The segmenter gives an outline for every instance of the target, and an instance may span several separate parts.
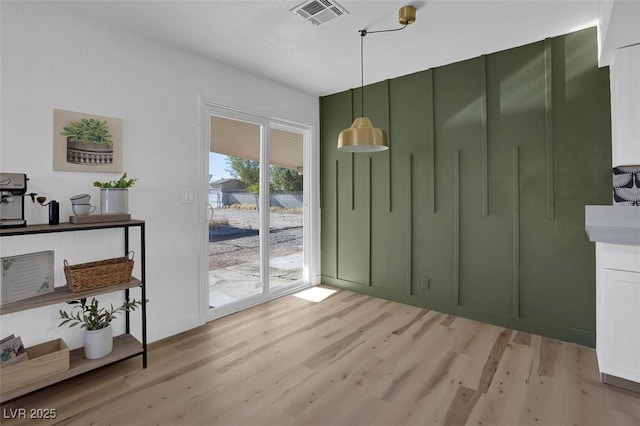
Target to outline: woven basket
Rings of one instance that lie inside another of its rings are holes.
[[[67,281],[67,286],[70,291],[74,292],[78,292],[125,283],[130,281],[134,264],[132,251],[130,251],[126,257],[116,258],[74,265],[69,265],[66,259],[64,261],[64,270]]]

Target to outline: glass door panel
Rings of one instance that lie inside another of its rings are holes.
[[[263,294],[265,289],[261,279],[259,192],[260,168],[261,125],[233,119],[211,116],[211,132],[209,166],[209,202],[208,206],[209,238],[209,308],[216,308],[238,302]]]
[[[271,127],[269,140],[270,174],[269,219],[269,291],[276,291],[301,282],[302,278],[304,258],[303,253],[303,221],[304,213],[303,190],[303,149],[303,134]]]

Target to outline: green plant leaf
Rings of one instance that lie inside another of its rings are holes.
[[[61,310],[59,312],[59,319],[61,319],[59,326],[67,325],[71,327],[78,325],[89,330],[95,330],[105,328],[115,319],[117,313],[135,310],[137,306],[141,306],[142,302],[134,299],[131,301],[126,301],[121,305],[115,308],[112,303],[108,308],[99,306],[99,302],[96,298],[92,298],[88,305],[85,297],[81,299],[67,302],[68,304],[73,305],[71,313]]]
[[[129,188],[133,186],[138,180],[138,178],[133,178],[127,179],[127,173],[125,172],[119,180],[115,180],[104,182],[94,181],[93,185],[96,187],[109,189],[114,188]]]

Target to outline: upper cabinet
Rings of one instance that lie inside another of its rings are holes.
[[[611,97],[612,139],[612,166],[640,164],[640,123],[637,119],[640,113],[640,24],[640,1],[609,0],[600,2],[598,29],[598,62],[601,67],[610,66]]]
[[[640,120],[636,119],[640,116],[640,44],[618,49],[614,53],[614,60],[611,66],[611,103],[612,125],[612,160],[613,166],[624,165],[640,165]]]
[[[600,5],[598,27],[599,66],[607,66],[615,62],[615,54],[616,50],[620,49],[640,43],[640,12],[640,2],[624,0],[603,0]]]

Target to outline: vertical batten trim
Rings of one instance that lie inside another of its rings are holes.
[[[320,97],[319,102],[319,121],[320,125],[318,130],[319,136],[320,146],[318,151],[319,155],[319,168],[321,176],[324,172],[324,161],[323,145],[325,145],[323,137],[325,133],[323,130],[323,113],[324,97]],[[323,182],[323,179],[319,179],[319,188],[320,192],[319,201],[319,208],[322,212],[325,204],[325,194]]]
[[[431,76],[431,104],[432,108],[431,113],[431,131],[430,135],[431,139],[428,148],[428,160],[430,164],[428,168],[429,178],[429,195],[431,207],[431,213],[436,214],[436,185],[435,180],[436,176],[435,171],[435,143],[436,139],[435,126],[435,78],[434,76],[435,72],[432,68],[430,72]]]
[[[409,168],[408,191],[408,202],[407,239],[407,294],[412,296],[412,282],[413,264],[412,260],[413,244],[412,234],[413,230],[413,196],[413,154],[409,154]]]
[[[353,122],[355,118],[355,112],[354,93],[354,89],[350,89],[349,91],[350,95],[351,113],[351,122]]]
[[[388,148],[389,146],[388,155],[388,194],[389,198],[388,203],[388,211],[391,212],[393,211],[392,193],[392,155],[391,133],[392,127],[391,123],[390,86],[390,82],[388,79],[385,81],[387,90],[386,89],[387,100],[386,98],[387,112],[388,134]]]
[[[335,239],[336,243],[335,252],[335,271],[334,278],[338,280],[339,252],[339,199],[338,194],[339,188],[339,184],[338,180],[339,176],[339,160],[334,161],[336,165],[335,178],[335,186],[334,190],[335,202],[335,224],[336,222],[335,231]]]
[[[453,177],[453,199],[454,203],[453,214],[453,224],[454,226],[453,233],[453,300],[454,305],[460,305],[459,288],[460,262],[460,150],[454,150]]]
[[[368,251],[368,285],[372,286],[372,246],[372,234],[373,230],[372,223],[372,158],[370,155],[368,158],[368,176],[369,188],[368,195],[369,193],[368,202],[368,245],[367,243]]]
[[[350,156],[351,158],[351,210],[354,211],[355,209],[355,154],[352,152]]]
[[[488,135],[487,112],[487,80],[486,57],[484,54],[481,58],[480,74],[481,96],[481,108],[482,140],[481,146],[482,176],[481,182],[482,188],[482,216],[489,216],[489,189],[488,166]]]
[[[552,73],[552,48],[551,39],[545,39],[544,44],[545,72],[545,107],[546,143],[545,148],[546,152],[547,194],[547,218],[552,221],[555,217],[554,179],[553,135],[553,128]]]
[[[518,319],[520,315],[520,252],[519,248],[520,244],[520,199],[519,176],[519,147],[514,145],[512,149],[513,165],[513,214],[512,233],[513,237],[512,246],[513,251],[512,256],[513,260],[512,269],[513,303],[513,316]]]

